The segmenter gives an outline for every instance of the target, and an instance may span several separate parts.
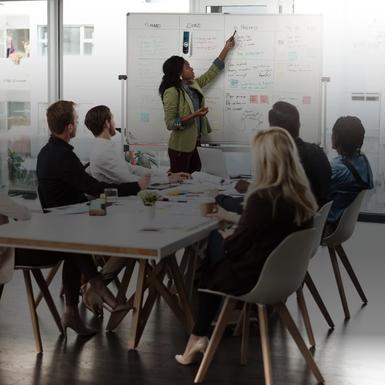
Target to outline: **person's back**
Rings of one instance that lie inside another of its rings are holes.
[[[314,143],[305,142],[299,137],[295,139],[300,159],[310,183],[312,191],[316,198],[317,202],[320,207],[330,200],[330,192],[331,168],[327,157],[321,147]]]
[[[72,180],[79,173],[83,167],[80,161],[72,151],[72,146],[57,138],[51,136],[47,144],[40,151],[37,158],[37,169],[36,167],[39,189],[39,196],[42,203],[43,207],[54,207],[84,202],[87,200],[83,192],[75,186]]]
[[[255,285],[266,260],[269,255],[285,237],[294,232],[310,226],[311,221],[299,225],[295,224],[295,208],[292,203],[281,196],[279,189],[273,188],[269,189],[256,191],[250,196],[236,229],[232,236],[225,240],[224,245],[226,259],[221,262],[221,269],[231,272],[232,279],[228,279],[231,274],[207,274],[209,281],[206,285],[215,290],[222,290],[237,295],[249,291]],[[278,199],[272,199],[272,197],[278,196]],[[213,270],[219,268],[214,265]]]
[[[331,166],[332,170],[331,189],[331,199],[333,199],[333,204],[329,213],[328,222],[337,223],[343,212],[354,200],[360,191],[373,188],[373,179],[371,167],[366,157],[360,150],[363,143],[365,132],[364,128],[360,120],[356,117],[347,116],[339,118],[336,122],[333,128],[332,139],[333,148],[336,149],[339,155],[331,161]]]
[[[290,133],[296,143],[300,159],[310,183],[312,191],[316,199],[319,206],[321,206],[329,200],[330,188],[331,168],[327,157],[322,148],[315,144],[306,142],[299,137],[300,121],[299,112],[295,106],[286,102],[280,101],[275,103],[269,113],[269,122],[270,126],[275,126],[282,127]]]

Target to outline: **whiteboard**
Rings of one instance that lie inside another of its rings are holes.
[[[257,131],[268,126],[268,111],[276,101],[281,100],[294,104],[299,110],[301,119],[301,137],[307,141],[319,143],[321,134],[321,81],[322,59],[322,17],[318,15],[263,15],[185,14],[137,14],[129,13],[127,17],[127,99],[126,122],[129,134],[128,139],[130,143],[167,143],[170,133],[165,127],[162,101],[157,91],[163,75],[162,70],[163,62],[172,55],[183,56],[192,66],[197,77],[206,71],[222,49],[225,41],[236,30],[236,47],[230,51],[226,59],[225,68],[219,76],[204,89],[206,103],[209,108],[208,118],[213,131],[208,137],[203,138],[203,143],[248,144]],[[182,48],[184,31],[191,31],[191,51],[189,55],[183,55]]]

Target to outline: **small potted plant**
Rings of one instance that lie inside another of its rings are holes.
[[[149,190],[143,190],[138,193],[138,194],[146,208],[148,219],[153,219],[155,216],[155,204],[159,196],[158,192]]]

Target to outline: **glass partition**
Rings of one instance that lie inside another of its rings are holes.
[[[42,33],[47,43],[46,31],[39,31],[38,26],[47,24],[47,1],[2,1],[0,19],[0,161],[0,187],[16,191],[35,190],[35,173],[36,157],[40,148],[39,143],[47,139],[47,130],[41,127],[41,106],[47,104],[48,79],[47,74],[47,56],[41,55],[42,47],[40,43]]]

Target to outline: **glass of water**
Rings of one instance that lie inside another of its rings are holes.
[[[107,203],[114,204],[118,201],[118,190],[115,188],[107,188],[105,189],[104,190],[104,194],[106,195]]]

